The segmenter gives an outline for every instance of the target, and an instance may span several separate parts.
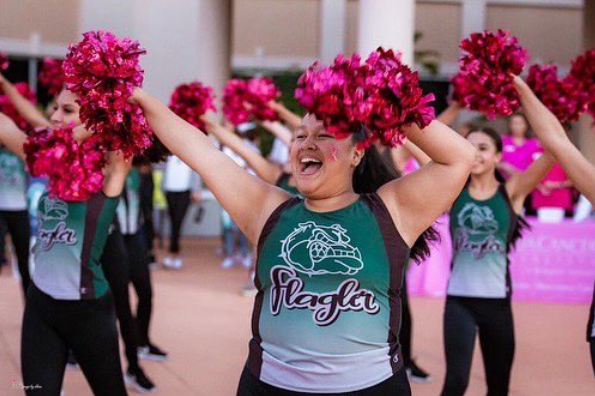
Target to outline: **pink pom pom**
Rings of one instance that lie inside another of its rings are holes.
[[[191,82],[193,83],[179,85],[172,94],[169,107],[172,111],[191,124],[204,131],[206,130],[204,123],[201,118],[208,110],[216,110],[213,102],[214,98],[213,89],[204,85],[199,82]]]
[[[0,97],[0,111],[13,120],[20,129],[24,131],[28,131],[32,128],[23,117],[19,113],[14,106],[11,101],[6,95],[2,94]],[[35,104],[37,103],[37,99],[35,94],[31,90],[28,84],[23,82],[19,82],[14,84],[14,86],[20,94],[32,103]]]
[[[9,62],[8,57],[5,53],[1,53],[0,51],[0,71],[3,71],[7,69],[9,65]]]
[[[223,97],[223,112],[226,117],[232,124],[237,125],[248,121],[254,118],[261,121],[267,120],[272,121],[277,120],[277,113],[267,105],[272,101],[279,97],[279,91],[271,79],[263,77],[256,77],[248,80],[233,79],[228,81],[225,87]]]
[[[564,80],[559,80],[557,74],[557,67],[553,65],[535,65],[530,68],[527,82],[536,95],[544,104],[558,119],[561,123],[576,122],[582,113],[586,111],[588,103],[588,93],[576,88],[580,86],[572,75],[567,76]]]
[[[51,196],[67,201],[84,201],[102,189],[104,176],[102,170],[105,164],[104,150],[100,146],[97,134],[80,145],[75,141],[72,129],[68,127],[65,128],[45,128],[37,129],[28,136],[24,149],[27,155],[26,162],[32,175],[40,177],[47,176],[49,180],[48,189]]]
[[[142,85],[144,72],[139,63],[139,56],[145,53],[138,42],[127,38],[121,39],[106,31],[91,31],[83,34],[84,38],[80,43],[71,46],[63,65],[66,87],[79,96],[79,102],[81,106],[80,117],[87,127],[99,135],[102,142],[108,150],[121,150],[127,158],[141,153],[152,144],[152,133],[139,106],[127,102],[134,88]]]
[[[328,132],[333,134],[338,138],[344,138],[365,129],[366,135],[359,143],[360,147],[367,147],[377,141],[387,146],[395,146],[402,141],[404,127],[415,124],[422,128],[428,125],[434,118],[434,109],[429,105],[434,99],[433,95],[424,95],[419,85],[418,76],[402,63],[398,54],[379,48],[362,64],[359,55],[355,54],[347,59],[340,54],[330,67],[320,67],[316,62],[299,78],[295,96],[303,107],[323,122]]]
[[[595,49],[591,49],[582,55],[573,60],[571,70],[569,77],[573,79],[573,82],[578,82],[577,90],[584,91],[589,97],[588,112],[595,118]]]
[[[508,116],[514,113],[520,106],[518,95],[512,83],[511,73],[517,75],[521,74],[528,56],[527,51],[518,44],[518,39],[499,29],[497,33],[486,31],[482,33],[475,33],[461,42],[460,48],[467,53],[459,60],[460,72],[453,80],[454,89],[453,98],[469,109],[482,112],[490,119],[500,116]]]
[[[62,69],[63,60],[59,59],[51,58],[45,58],[43,61],[40,72],[38,76],[38,79],[41,85],[45,87],[50,95],[55,95],[59,93],[62,89],[64,85],[64,75]]]

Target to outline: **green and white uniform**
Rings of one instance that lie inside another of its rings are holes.
[[[26,195],[28,178],[23,161],[16,155],[0,147],[0,211],[18,211],[27,210],[27,204]]]
[[[139,194],[140,184],[140,174],[137,168],[133,168],[130,172],[126,180],[126,185],[123,193],[120,198],[116,213],[120,228],[120,231],[125,235],[132,235],[137,233],[141,225],[140,206],[140,198]]]
[[[470,196],[468,188],[465,188],[455,202],[450,213],[450,224],[453,246],[452,272],[448,284],[448,295],[464,297],[495,298],[505,298],[510,296],[511,290],[508,255],[509,251],[508,246],[519,219],[511,206],[505,187],[501,185],[494,196],[486,200],[477,200]]]
[[[258,289],[253,315],[253,333],[247,367],[256,378],[275,387],[300,392],[334,393],[361,390],[383,382],[402,368],[402,360],[398,338],[401,314],[401,303],[399,293],[404,277],[404,266],[409,254],[409,249],[398,232],[386,207],[376,193],[362,196],[355,203],[336,211],[321,213],[310,211],[301,198],[294,198],[281,205],[267,221],[259,240],[255,283]]]
[[[45,192],[41,197],[38,208],[39,228],[35,244],[32,250],[35,266],[35,270],[32,279],[38,289],[56,299],[63,300],[79,300],[96,299],[105,295],[109,288],[100,264],[100,259],[114,215],[119,198],[109,198],[101,192],[94,195],[86,202],[68,202],[52,198]]]

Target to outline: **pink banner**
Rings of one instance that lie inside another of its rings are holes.
[[[516,250],[511,255],[511,271],[514,299],[521,301],[556,302],[563,303],[590,303],[593,293],[593,286],[595,279],[595,222],[575,223],[569,220],[559,224],[543,223],[530,219],[532,229],[525,232],[524,237],[518,242]],[[431,257],[420,265],[411,264],[408,275],[408,286],[410,295],[440,297],[445,295],[450,270],[451,246],[448,228],[448,219],[445,215],[438,221],[437,226],[442,238],[442,243],[438,246],[433,247]]]

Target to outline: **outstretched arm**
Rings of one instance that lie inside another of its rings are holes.
[[[274,185],[282,174],[282,170],[277,166],[267,161],[266,159],[246,145],[242,139],[225,127],[219,124],[206,120],[207,130],[210,134],[214,135],[222,144],[230,148],[247,162],[250,168],[252,168],[261,179],[270,184]]]
[[[264,121],[260,124],[277,138],[281,140],[285,145],[289,147],[291,143],[293,136],[293,132],[281,123],[277,121],[272,122],[270,121]]]
[[[277,112],[280,118],[292,129],[297,129],[301,125],[302,121],[302,117],[294,113],[288,109],[280,102],[271,101],[269,104],[270,107]]]
[[[290,195],[275,187],[251,175],[215,147],[206,135],[180,118],[159,101],[140,89],[135,89],[131,101],[140,105],[152,129],[167,148],[198,173],[217,199],[252,243],[256,244],[266,221],[270,215],[280,204],[289,199]]]
[[[514,82],[524,111],[535,132],[544,148],[550,152],[565,170],[568,176],[572,181],[577,189],[587,197],[591,203],[595,203],[595,166],[589,162],[571,142],[568,138],[564,129],[557,119],[538,99],[527,84],[519,77],[515,75]]]
[[[555,159],[549,152],[545,152],[541,157],[531,164],[531,166],[525,171],[517,173],[510,177],[506,183],[506,189],[510,198],[513,208],[517,214],[522,212],[525,199],[539,184],[555,164]]]
[[[105,176],[103,184],[103,191],[106,196],[111,197],[117,197],[122,193],[128,174],[132,166],[133,160],[131,159],[125,159],[121,151],[115,152],[107,152],[107,165],[105,171]]]
[[[458,101],[453,101],[442,113],[438,115],[436,119],[446,125],[452,125],[460,113],[462,107]]]
[[[388,208],[399,231],[407,244],[411,247],[417,238],[434,223],[437,218],[449,208],[462,190],[469,175],[475,156],[475,148],[465,139],[456,132],[440,122],[436,120],[422,130],[414,125],[406,128],[405,132],[408,139],[431,158],[431,162],[419,170],[401,178],[388,183],[381,187],[378,192]]]
[[[25,156],[23,145],[27,137],[27,135],[20,129],[17,126],[11,119],[4,114],[0,113],[0,143],[7,147],[7,149],[19,157],[24,160]]]
[[[0,89],[6,95],[20,115],[33,127],[49,127],[53,125],[51,123],[38,108],[23,96],[20,93],[1,73],[0,76]]]

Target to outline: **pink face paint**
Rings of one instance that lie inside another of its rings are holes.
[[[330,157],[332,161],[338,161],[337,154],[338,150],[337,146],[333,145],[332,147],[331,145],[331,152]]]

